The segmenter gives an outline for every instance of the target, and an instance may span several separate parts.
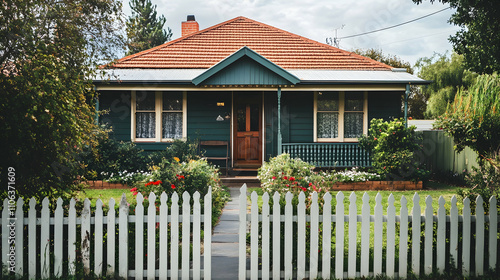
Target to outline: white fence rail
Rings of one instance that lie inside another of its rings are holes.
[[[211,279],[211,244],[212,216],[211,201],[212,197],[211,188],[204,198],[204,210],[202,215],[199,192],[194,193],[193,198],[194,204],[190,204],[191,197],[186,191],[182,196],[183,204],[179,207],[179,197],[175,192],[170,198],[171,202],[167,204],[169,198],[164,192],[161,196],[159,208],[155,204],[156,197],[152,192],[149,196],[149,206],[145,215],[142,194],[137,194],[137,204],[134,215],[129,215],[129,207],[124,194],[121,199],[117,217],[115,211],[115,199],[110,200],[107,215],[103,214],[103,204],[100,199],[96,201],[95,215],[91,215],[90,201],[86,198],[80,218],[76,215],[75,200],[71,198],[67,216],[64,216],[63,201],[59,197],[53,216],[50,215],[49,201],[46,197],[42,202],[41,212],[36,211],[37,205],[35,198],[29,201],[28,217],[24,217],[23,208],[24,201],[20,198],[17,202],[17,208],[9,207],[8,200],[4,200],[1,220],[2,230],[1,234],[2,264],[20,276],[28,274],[29,279],[39,278],[48,279],[54,276],[74,275],[80,260],[85,274],[104,275],[113,275],[124,278],[146,279],[168,279],[166,277],[188,279]],[[202,223],[204,227],[204,242],[203,269],[201,263],[201,239],[200,235]],[[128,244],[133,240],[135,244],[133,248]],[[136,233],[129,232],[133,225]],[[77,239],[81,245],[77,252]],[[15,250],[10,252],[14,244]],[[192,254],[189,252],[192,244]],[[10,225],[15,225],[11,230]],[[129,262],[134,258],[134,263]]]
[[[464,200],[463,215],[458,215],[457,200],[455,196],[451,200],[450,214],[446,216],[445,200],[440,196],[437,214],[433,216],[432,199],[429,195],[426,199],[425,213],[421,214],[418,193],[413,196],[414,206],[409,216],[406,197],[402,196],[400,213],[397,217],[392,193],[388,199],[388,205],[385,216],[381,202],[382,198],[379,193],[375,199],[374,215],[370,214],[369,196],[365,193],[362,198],[362,213],[358,216],[356,208],[357,197],[353,192],[349,197],[349,215],[344,214],[344,194],[340,191],[336,197],[335,214],[332,214],[332,197],[330,193],[324,195],[323,213],[319,212],[317,192],[311,195],[310,215],[306,215],[305,195],[301,192],[298,198],[297,215],[293,215],[292,194],[287,192],[284,215],[280,213],[280,194],[274,193],[272,210],[269,204],[269,196],[266,192],[262,198],[262,210],[260,214],[257,202],[258,196],[254,191],[251,195],[251,213],[247,214],[246,205],[241,204],[240,209],[239,279],[281,279],[312,279],[349,278],[379,275],[406,278],[410,270],[415,274],[429,274],[435,269],[439,272],[444,272],[447,260],[462,271],[463,275],[482,275],[485,268],[495,268],[497,264],[497,241],[498,227],[496,199],[492,197],[489,201],[490,215],[484,216],[483,199],[479,196],[476,201],[476,216],[471,215],[469,198]],[[246,246],[241,237],[246,236],[248,225],[250,232],[250,269],[246,267]],[[240,197],[240,201],[246,201],[247,192],[246,185],[242,185]],[[306,238],[308,238],[310,246],[308,255],[306,248]],[[331,252],[333,243],[336,251]],[[373,237],[372,246],[369,237]],[[472,253],[471,244],[475,245]],[[421,262],[423,256],[423,271]]]

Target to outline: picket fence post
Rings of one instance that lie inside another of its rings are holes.
[[[407,199],[403,195],[400,201],[401,205],[400,210],[400,235],[399,260],[399,278],[406,278],[408,269],[408,220],[409,222],[408,215]]]
[[[305,194],[301,191],[299,195],[299,200],[297,208],[297,259],[299,260],[297,263],[297,279],[305,279],[305,272],[306,266],[305,268],[306,256],[306,243],[305,245],[306,233],[305,208]]]
[[[418,277],[420,273],[420,249],[421,251],[420,244],[421,222],[421,209],[419,204],[420,198],[416,192],[413,198],[412,223],[412,269],[414,274]]]
[[[498,219],[498,211],[491,211],[491,209],[497,209],[497,200],[495,196],[492,196],[489,201],[490,203],[489,207],[490,211],[489,212],[489,255],[488,253],[489,259],[489,268],[493,270],[496,266],[497,260],[497,245],[498,239],[497,241]]]
[[[189,265],[190,255],[190,217],[191,213],[190,200],[190,196],[188,192],[184,192],[182,196],[183,197],[182,214],[182,279],[185,280],[189,279],[190,275]]]
[[[159,248],[159,277],[162,279],[166,279],[168,276],[168,207],[167,203],[168,197],[165,192],[162,192],[161,197],[160,195],[159,220],[160,233],[159,240],[160,243]]]
[[[94,241],[94,274],[98,277],[102,277],[103,263],[103,232],[104,234],[103,225],[103,208],[102,210],[103,203],[101,199],[96,200],[95,221],[95,225],[94,230],[95,228]]]
[[[259,227],[258,210],[258,203],[257,205],[258,196],[255,191],[251,193],[251,216],[250,220],[251,228],[250,242],[251,252],[250,250],[251,257],[250,264],[251,276],[250,276],[252,280],[258,280],[258,239],[259,235],[258,231]]]
[[[349,197],[349,215],[348,236],[349,234],[348,241],[348,273],[347,278],[356,278],[356,268],[357,246],[357,213],[356,196],[354,192],[351,192],[351,194]]]
[[[311,211],[310,234],[310,274],[309,279],[316,279],[318,276],[318,263],[319,257],[318,259],[319,239],[319,216],[318,195],[316,192],[313,192],[312,197]]]
[[[179,204],[178,206],[179,199],[178,195],[175,191],[171,198],[172,203],[171,206],[171,254],[172,258],[170,259],[171,267],[171,279],[178,279],[179,268],[178,253],[179,245],[178,247],[179,241]]]
[[[62,267],[63,261],[62,263],[63,253],[63,210],[62,206],[63,202],[61,198],[57,198],[57,204],[56,209],[54,215],[54,277],[62,277]]]
[[[374,225],[374,270],[373,272],[375,276],[382,275],[382,251],[383,231],[382,218],[383,220],[382,205],[381,203],[382,199],[380,193],[377,193],[375,200],[376,202],[374,209],[375,218]]]
[[[395,200],[393,194],[391,193],[388,198],[387,215],[387,243],[386,266],[386,275],[390,278],[394,278],[395,268],[395,250],[396,242],[395,237],[396,239],[395,224],[395,212],[396,212],[394,204]]]
[[[361,277],[369,277],[369,255],[370,257],[369,249],[370,243],[369,245],[370,235],[370,214],[369,195],[365,192],[362,198],[362,212],[361,235],[361,266],[360,271]]]
[[[323,240],[322,269],[323,267],[322,278],[325,279],[330,279],[331,269],[331,245],[332,233],[331,235],[332,228],[331,221],[332,217],[331,210],[331,206],[332,196],[328,191],[323,197],[324,202],[323,211]]]
[[[125,194],[123,194],[120,201],[119,210],[119,242],[118,240],[119,248],[119,261],[118,259],[119,265],[118,276],[123,278],[128,279],[128,221],[129,209]]]
[[[8,267],[8,244],[9,228],[4,225],[8,225],[9,215],[8,199],[6,197],[3,202],[2,217],[2,248],[2,254],[1,258],[3,266]],[[2,272],[2,274],[6,273],[8,272]]]
[[[336,196],[336,211],[335,234],[335,246],[336,250],[335,255],[335,277],[338,279],[343,279],[344,277],[343,269],[344,263],[344,226],[345,228],[344,221],[344,195],[340,190]]]
[[[212,238],[211,234],[204,234],[204,280],[211,280],[211,259],[212,255],[211,248]],[[204,198],[204,233],[211,233],[212,229],[212,188],[210,185],[208,192]]]
[[[20,197],[17,202],[16,207],[16,213],[15,215],[17,223],[16,224],[16,236],[15,240],[16,248],[16,273],[19,275],[24,275],[24,218],[24,213],[23,208],[24,202],[22,198]]]
[[[107,246],[107,276],[114,276],[115,272],[115,225],[116,220],[115,211],[115,201],[112,197],[108,203],[109,209],[107,215],[107,240],[106,238]]]
[[[280,222],[281,215],[280,202],[279,204],[280,198],[280,194],[276,191],[273,196],[273,239],[272,243],[273,253],[273,263],[272,261],[273,269],[273,280],[278,280],[282,277],[280,276],[281,270],[281,220]]]
[[[238,276],[239,280],[243,280],[246,279],[246,231],[247,223],[246,218],[247,204],[246,206],[247,193],[246,195],[247,188],[246,184],[242,184],[244,185],[240,188],[240,194],[239,199],[240,203],[239,214],[239,255]]]
[[[47,197],[45,197],[42,202],[41,219],[40,218],[41,223],[40,238],[40,250],[41,250],[40,254],[41,276],[44,279],[48,279],[50,276],[50,218],[49,201]]]
[[[155,274],[156,266],[155,268],[156,256],[156,204],[155,206],[156,199],[156,195],[151,191],[148,198],[149,200],[149,204],[147,212],[147,280],[155,279]]]
[[[432,198],[429,194],[425,200],[426,205],[425,210],[425,214],[424,237],[424,274],[427,275],[432,272],[432,256],[433,234],[433,215]]]
[[[269,279],[270,275],[270,255],[269,257],[270,251],[270,227],[269,204],[269,195],[267,192],[262,195],[262,263],[262,279]]]

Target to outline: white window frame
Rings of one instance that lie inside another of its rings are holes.
[[[318,104],[318,97],[319,91],[314,92],[313,129],[313,137],[314,142],[358,142],[358,138],[344,138],[344,129],[345,97],[346,91],[338,91],[339,95],[339,107],[338,114],[339,112],[338,125],[338,137],[334,138],[318,138],[317,124]],[[363,134],[366,135],[368,131],[368,92],[363,90],[363,97],[364,101],[363,106]],[[353,92],[359,92],[358,90]]]
[[[155,121],[156,119],[155,128],[155,138],[136,138],[136,91],[131,91],[131,142],[171,142],[175,140],[171,138],[162,138],[162,112],[181,112],[179,111],[164,111],[162,107],[162,101],[163,91],[154,91],[155,95]],[[182,131],[182,139],[180,140],[185,140],[187,137],[187,92],[183,90],[182,111],[183,118]]]

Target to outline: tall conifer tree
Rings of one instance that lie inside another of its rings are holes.
[[[170,40],[172,35],[171,29],[167,27],[167,31],[163,28],[166,22],[166,18],[162,15],[157,17],[156,5],[151,4],[151,0],[131,0],[129,4],[133,13],[129,18],[126,24],[126,30],[128,38],[128,55],[136,53],[162,44]]]

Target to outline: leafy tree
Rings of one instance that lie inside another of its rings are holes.
[[[444,115],[437,120],[435,126],[444,129],[446,133],[452,136],[454,140],[456,150],[460,152],[467,146],[478,153],[478,158],[479,168],[473,168],[473,173],[466,175],[466,181],[471,188],[458,191],[461,198],[469,197],[474,206],[476,195],[481,195],[486,202],[491,195],[493,195],[500,199],[500,77],[495,74],[493,75],[482,75],[478,77],[473,85],[467,90],[460,90],[455,97],[455,101],[449,107]],[[485,203],[485,209],[487,210],[489,206]]]
[[[434,81],[429,85],[423,86],[421,89],[423,94],[428,101],[427,108],[425,115],[428,118],[434,118],[443,114],[447,108],[448,104],[452,103],[457,92],[461,88],[468,88],[474,81],[477,74],[466,69],[463,56],[453,52],[449,58],[446,54],[443,55],[436,53],[431,57],[426,57],[418,59],[415,66],[419,71],[419,77],[424,79]]]
[[[171,40],[172,33],[169,27],[167,32],[163,28],[167,19],[162,15],[157,18],[156,5],[152,5],[151,0],[131,0],[129,4],[132,11],[132,15],[128,20],[126,24],[126,30],[129,41],[128,44],[128,51],[127,55],[133,54],[162,44]]]
[[[396,55],[387,55],[383,54],[382,50],[370,48],[371,49],[357,49],[353,50],[353,52],[363,56],[368,57],[375,60],[386,64],[395,68],[405,68],[409,74],[414,74],[414,70],[409,62],[404,61]],[[410,86],[410,94],[408,102],[408,116],[417,119],[423,119],[426,108],[427,99],[422,93],[419,86]]]
[[[490,74],[500,70],[500,23],[500,6],[497,1],[485,0],[468,1],[462,0],[438,0],[444,4],[449,4],[452,8],[456,8],[456,12],[450,17],[449,22],[462,28],[455,35],[451,36],[449,40],[453,44],[454,50],[459,54],[464,55],[466,68],[481,74],[486,73]],[[420,4],[423,0],[411,0],[415,3]],[[436,0],[430,0],[431,4]]]
[[[491,75],[484,75],[478,76],[474,84],[467,90],[461,89],[455,97],[455,101],[446,111],[444,115],[437,119],[435,126],[443,129],[454,138],[455,148],[458,152],[462,151],[465,147],[469,147],[478,153],[480,160],[488,162],[500,169],[500,77],[496,74]]]
[[[94,122],[95,110],[94,101],[95,94],[91,79],[94,75],[97,65],[114,57],[115,50],[124,44],[118,32],[120,28],[121,1],[115,0],[73,0],[69,1],[51,0],[40,1],[24,0],[14,0],[0,3],[0,182],[1,186],[7,186],[8,171],[14,170],[15,188],[19,196],[35,198],[64,196],[74,190],[79,167],[75,158],[78,151],[92,140],[91,136],[95,126]],[[0,196],[5,196],[8,188],[1,188]]]

